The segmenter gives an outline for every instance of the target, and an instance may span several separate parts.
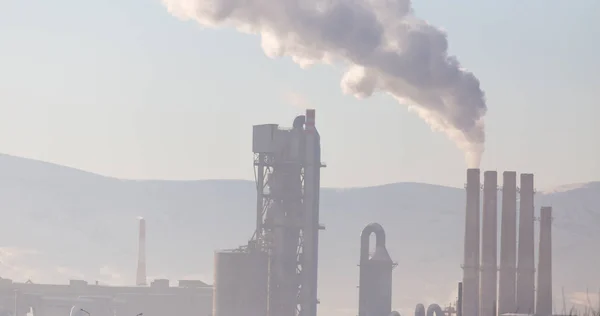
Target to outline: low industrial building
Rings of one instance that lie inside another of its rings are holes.
[[[134,286],[111,286],[91,284],[81,280],[71,280],[68,285],[41,284],[35,284],[31,282],[17,283],[7,279],[0,279],[0,316],[9,315],[24,316],[31,312],[36,316],[68,316],[74,307],[78,310],[82,309],[91,315],[98,316],[130,315],[134,316],[143,313],[144,316],[187,315],[209,316],[212,312],[212,286],[197,280],[180,280],[177,286],[170,286],[169,280],[162,279],[156,280],[146,287]]]

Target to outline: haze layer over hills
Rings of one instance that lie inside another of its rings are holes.
[[[52,164],[0,154],[0,276],[22,281],[67,283],[69,279],[83,278],[90,282],[133,285],[135,277],[137,242],[137,216],[144,216],[147,222],[147,240],[148,272],[151,278],[164,277],[171,279],[196,278],[212,283],[213,250],[234,248],[245,243],[252,236],[255,214],[255,187],[253,182],[239,180],[175,181],[138,181],[114,179]],[[464,223],[464,189],[417,183],[397,183],[375,187],[348,189],[323,189],[321,195],[321,221],[327,228],[320,236],[320,310],[337,315],[355,315],[357,297],[359,238],[362,228],[370,222],[380,222],[386,230],[388,251],[398,265],[394,273],[394,307],[409,314],[417,302],[447,304],[454,299],[457,283],[461,278]],[[600,236],[600,181],[572,186],[567,186],[536,194],[536,214],[542,205],[554,206],[554,291],[556,308],[562,309],[561,285],[565,287],[567,303],[586,303],[585,290],[589,287],[591,302],[597,302],[600,279],[600,254],[596,251]]]

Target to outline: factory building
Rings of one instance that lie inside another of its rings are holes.
[[[33,310],[36,316],[54,316],[87,313],[95,315],[138,315],[153,316],[176,315],[229,316],[316,316],[319,302],[317,292],[319,231],[325,228],[319,222],[320,169],[324,166],[321,161],[320,136],[315,125],[315,110],[307,110],[305,115],[296,116],[291,128],[283,128],[276,124],[253,125],[253,146],[257,193],[255,230],[247,244],[236,249],[216,251],[214,255],[214,285],[210,286],[200,281],[180,280],[177,287],[171,287],[168,280],[155,280],[147,287],[146,262],[146,220],[139,218],[138,260],[135,287],[111,287],[74,280],[68,285],[50,285],[15,282],[0,278],[0,316],[7,313],[22,316]],[[498,241],[498,176],[496,171],[484,171],[481,187],[481,170],[467,169],[463,278],[459,285],[459,298],[455,309],[442,309],[438,304],[416,305],[415,316],[442,316],[454,314],[458,316],[486,316],[526,314],[550,316],[552,308],[552,258],[551,231],[552,209],[546,206],[541,209],[537,293],[535,288],[534,235],[534,174],[521,174],[518,189],[516,172],[508,171],[503,173],[500,237]],[[360,239],[358,316],[379,316],[398,315],[392,308],[392,274],[395,264],[387,251],[385,231],[379,223],[371,223],[363,229]],[[369,252],[371,235],[375,235],[375,250]],[[498,242],[500,242],[500,258],[498,258]]]
[[[150,285],[146,287],[146,220],[139,218],[138,261],[136,279],[136,286],[110,286],[94,284],[90,284],[82,280],[71,280],[68,285],[44,284],[36,284],[32,282],[18,283],[8,279],[0,279],[0,316],[11,315],[23,316],[31,312],[36,316],[59,316],[88,314],[96,316],[137,315],[141,313],[146,316],[183,315],[197,315],[208,316],[212,314],[213,292],[213,287],[199,280],[180,280],[177,286],[171,287],[168,279],[156,279]]]
[[[170,286],[169,281],[160,279],[152,282],[150,286],[143,287],[135,286],[110,286],[91,284],[81,280],[71,280],[68,285],[21,283],[17,283],[7,279],[0,279],[0,316],[3,312],[13,316],[16,309],[18,316],[24,316],[32,310],[36,316],[64,316],[69,314],[73,306],[77,306],[95,315],[137,315],[142,312],[145,316],[183,315],[210,315],[212,310],[212,287],[199,280],[180,280],[178,286]]]
[[[510,313],[546,315],[551,315],[552,295],[551,207],[541,207],[540,236],[537,288],[535,288],[534,235],[534,174],[520,174],[520,189],[516,183],[516,172],[510,171],[504,172],[503,176],[500,239],[500,265],[498,270],[497,245],[497,210],[498,206],[497,195],[497,173],[493,171],[484,171],[483,201],[480,201],[480,169],[467,169],[464,255],[462,288],[460,294],[461,316],[487,316],[506,315]],[[517,192],[519,197],[518,228],[517,225]],[[480,217],[480,205],[483,205],[483,213]]]

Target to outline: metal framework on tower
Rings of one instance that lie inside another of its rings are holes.
[[[319,208],[320,168],[325,166],[320,162],[320,141],[318,132],[314,127],[314,110],[307,110],[307,115],[295,118],[293,129],[283,129],[273,124],[255,126],[253,143],[255,176],[257,192],[256,228],[251,244],[255,249],[269,253],[269,279],[268,316],[315,316],[317,302],[318,231],[324,228],[319,225]]]

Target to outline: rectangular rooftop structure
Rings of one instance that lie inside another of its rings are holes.
[[[275,151],[275,139],[278,128],[278,124],[265,124],[261,125],[253,125],[253,141],[252,145],[254,153],[271,153]]]

